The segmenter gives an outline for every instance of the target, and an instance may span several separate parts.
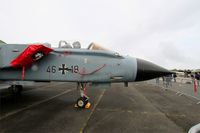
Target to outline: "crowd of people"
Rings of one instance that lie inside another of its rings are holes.
[[[170,74],[172,75],[163,76],[163,78],[162,76],[163,86],[167,88],[168,87],[172,87],[172,81],[176,82],[176,79],[177,75],[175,74]],[[157,78],[156,81],[157,84],[159,84],[159,78]]]
[[[177,75],[175,74],[170,74],[172,75],[168,75],[163,77],[162,76],[163,86],[167,88],[168,87],[172,87],[172,81],[176,82],[176,79]],[[192,81],[193,83],[196,82],[196,85],[199,86],[200,86],[200,72],[196,72],[193,74],[191,74]],[[156,81],[157,84],[159,84],[159,78],[157,78]]]

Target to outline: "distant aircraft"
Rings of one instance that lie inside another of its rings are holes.
[[[171,72],[165,69],[150,62],[141,59],[124,56],[112,51],[106,50],[100,46],[93,43],[86,49],[82,49],[77,41],[73,46],[73,47],[66,43],[66,46],[57,48],[50,48],[43,44],[23,44],[19,45],[15,44],[6,44],[0,45],[0,81],[43,81],[47,82],[52,81],[77,82],[77,86],[80,91],[80,97],[77,101],[77,107],[84,108],[87,103],[89,98],[86,93],[86,85],[89,83],[100,85],[104,84],[109,85],[115,82],[124,82],[124,86],[128,86],[128,82],[141,81],[147,80],[171,74]],[[22,89],[22,85],[12,85],[12,88],[20,92]]]

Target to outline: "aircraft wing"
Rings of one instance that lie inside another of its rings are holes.
[[[32,63],[36,61],[41,59],[42,57],[47,55],[54,50],[41,44],[31,44],[33,45],[28,45],[28,46],[18,57],[11,61],[10,65],[13,67],[17,68],[22,67],[27,67],[31,65],[32,65]]]

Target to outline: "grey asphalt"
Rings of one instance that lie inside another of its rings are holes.
[[[179,96],[173,91],[169,90],[165,90],[158,86],[144,82],[138,83],[131,83],[127,88],[122,85],[124,84],[113,84],[111,89],[103,88],[98,89],[93,87],[88,87],[88,96],[90,96],[90,101],[92,105],[90,109],[80,109],[74,108],[74,104],[79,96],[76,87],[76,83],[64,83],[60,82],[56,83],[38,83],[33,86],[25,86],[25,91],[19,96],[10,95],[5,93],[1,94],[0,103],[0,133],[47,133],[45,132],[53,133],[77,133],[81,132],[92,133],[100,132],[127,133],[133,132],[138,133],[183,133],[188,131],[191,127],[200,122],[200,105],[196,104],[197,100],[191,97],[185,96],[186,95]]]

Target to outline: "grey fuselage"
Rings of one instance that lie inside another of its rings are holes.
[[[46,56],[45,55],[42,59],[35,62],[30,66],[25,68],[24,81],[56,81],[79,82],[130,82],[135,81],[137,73],[137,59],[135,58],[121,56],[114,52],[108,51],[99,50],[77,49],[70,49],[56,48]],[[14,68],[10,66],[10,62],[16,58],[26,49],[27,45],[22,45],[11,44],[7,45],[2,45],[0,49],[0,80],[22,80],[22,68]]]

